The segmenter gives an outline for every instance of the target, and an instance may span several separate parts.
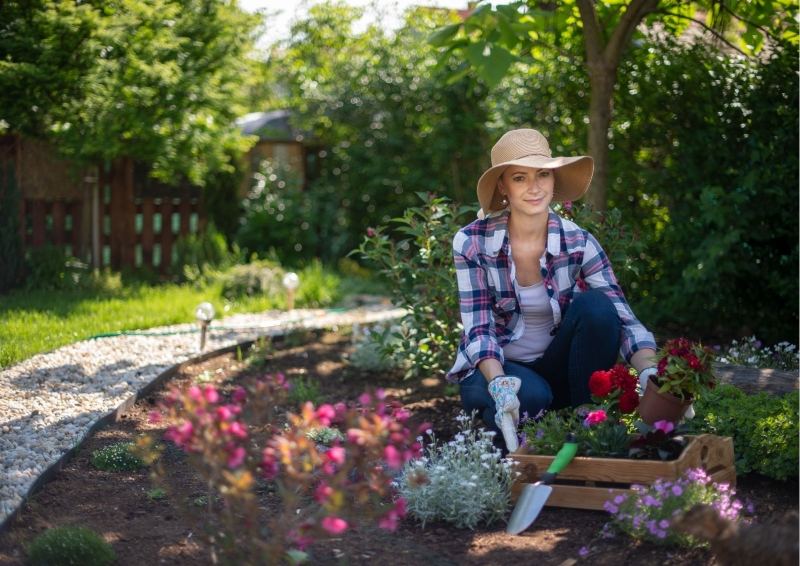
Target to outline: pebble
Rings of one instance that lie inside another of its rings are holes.
[[[184,324],[146,330],[150,335],[124,335],[77,342],[28,359],[0,371],[0,522],[0,526],[27,498],[33,484],[40,475],[83,439],[89,428],[101,417],[112,412],[167,369],[199,354],[199,335],[194,324]],[[210,351],[255,339],[260,336],[276,336],[298,328],[309,329],[377,322],[399,318],[405,314],[404,310],[381,305],[338,312],[315,309],[299,309],[287,312],[276,311],[254,314],[235,315],[212,324],[205,350]]]

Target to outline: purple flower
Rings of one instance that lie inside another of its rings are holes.
[[[584,557],[586,557],[589,553],[590,552],[588,547],[584,546],[582,546],[579,550],[578,552],[579,556]]]
[[[617,495],[613,500],[614,503],[618,505],[622,504],[625,501],[626,497],[627,496],[621,495]]]
[[[658,526],[663,529],[667,529],[668,528],[670,524],[668,520],[664,519],[663,519],[659,521]]]
[[[541,429],[537,429],[535,435],[536,438],[539,439],[543,438],[545,434],[543,430]]]
[[[674,429],[674,424],[670,421],[665,420],[661,420],[655,422],[653,426],[656,430],[661,431],[667,434],[671,433]]]
[[[656,532],[656,536],[661,539],[667,538],[666,537],[667,533],[663,530],[660,530]]]
[[[612,514],[616,514],[619,510],[617,506],[613,503],[610,501],[606,501],[604,504],[604,509],[608,512]]]
[[[672,493],[676,496],[680,496],[683,492],[683,488],[680,485],[674,484],[671,489]]]
[[[646,495],[645,495],[642,501],[643,504],[648,507],[659,507],[661,506],[661,502],[657,499],[648,494]]]

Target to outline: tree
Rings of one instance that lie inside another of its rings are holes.
[[[249,143],[234,126],[234,119],[244,112],[244,78],[248,73],[248,56],[259,19],[242,11],[235,4],[224,0],[96,0],[86,3],[63,0],[56,2],[18,0],[4,3],[0,32],[0,107],[5,110],[0,117],[8,130],[50,139],[63,154],[83,163],[126,158],[154,163],[154,175],[169,181],[185,174],[194,184],[203,185],[207,176],[214,171],[232,169],[230,154],[244,151]]]
[[[729,47],[746,54],[758,54],[767,42],[784,38],[797,43],[797,25],[794,19],[794,4],[784,0],[764,0],[743,4],[734,10],[724,2],[714,1],[707,4],[666,0],[566,0],[551,2],[521,0],[492,8],[486,3],[481,4],[465,22],[443,27],[430,37],[433,44],[445,47],[447,51],[460,51],[479,75],[492,85],[498,84],[516,59],[542,60],[559,53],[574,57],[578,55],[576,48],[582,43],[585,68],[590,82],[588,148],[595,161],[595,173],[587,199],[596,209],[604,210],[607,202],[609,129],[612,118],[612,104],[618,69],[625,52],[639,32],[637,28],[644,21],[650,28],[659,27],[667,33],[680,35],[686,32],[690,24],[696,24]]]

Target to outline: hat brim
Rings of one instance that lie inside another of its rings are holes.
[[[492,167],[483,173],[478,182],[477,193],[480,206],[486,212],[493,212],[505,208],[501,202],[502,196],[497,190],[497,182],[506,168],[516,165],[541,169],[553,169],[555,178],[553,202],[574,201],[582,197],[587,191],[593,175],[594,165],[591,156],[561,157],[551,158],[544,156],[528,156],[522,158],[502,163]]]

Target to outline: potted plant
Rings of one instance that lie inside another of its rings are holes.
[[[674,423],[680,421],[691,402],[705,391],[713,388],[716,384],[712,363],[714,355],[710,349],[697,342],[693,342],[685,338],[678,338],[666,342],[657,354],[657,372],[649,380],[638,408],[642,420],[651,425],[660,420],[666,420]]]

